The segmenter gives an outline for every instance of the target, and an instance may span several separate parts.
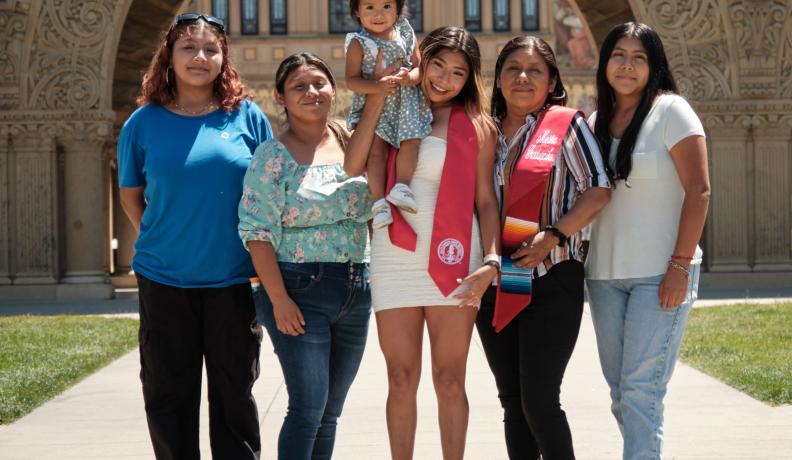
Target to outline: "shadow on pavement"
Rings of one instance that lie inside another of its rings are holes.
[[[792,297],[792,286],[788,287],[780,287],[728,288],[721,287],[717,288],[702,286],[699,289],[699,294],[698,299],[703,300],[732,299],[745,299],[747,303],[754,299],[758,299],[779,298],[779,300],[784,300]]]
[[[0,316],[29,315],[40,315],[44,316],[59,315],[102,315],[135,314],[139,312],[137,296],[137,289],[118,289],[116,293],[116,298],[108,300],[0,300]],[[792,287],[730,288],[700,286],[698,300],[743,299],[748,302],[754,299],[773,299],[786,300],[792,298]]]
[[[117,291],[116,298],[108,300],[0,300],[0,316],[31,315],[43,316],[62,315],[105,315],[128,314],[137,314],[139,310],[136,289],[130,290]]]

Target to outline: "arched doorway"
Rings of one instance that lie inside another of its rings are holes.
[[[661,35],[680,90],[698,112],[707,132],[712,190],[709,215],[704,238],[706,282],[725,287],[777,287],[792,284],[792,132],[792,4],[787,1],[746,2],[737,0],[700,0],[685,2],[662,0],[576,0],[582,15],[587,20],[595,41],[600,42],[613,24],[634,18],[651,26]]]
[[[140,92],[141,78],[149,64],[163,31],[168,27],[177,11],[187,2],[183,0],[162,1],[158,0],[134,0],[129,7],[119,38],[112,82],[112,106],[115,116],[113,133],[116,140],[122,125],[136,107],[134,100]],[[117,169],[114,149],[109,156],[108,169],[108,176],[112,186],[110,192],[112,197],[110,211],[111,230],[110,235],[111,253],[109,268],[115,287],[129,287],[135,284],[134,277],[130,276],[133,244],[137,234],[121,208],[118,194]]]
[[[592,35],[595,42],[599,45],[612,27],[616,24],[635,20],[635,15],[629,1],[627,0],[573,0],[577,5],[580,14],[585,20]]]
[[[118,206],[114,183],[115,136],[132,108],[141,78],[160,33],[187,0],[0,0],[0,298],[106,297],[113,293],[107,278],[110,273],[128,271],[134,234]],[[728,285],[769,284],[792,283],[792,82],[792,5],[787,1],[697,0],[683,3],[664,0],[573,0],[596,42],[600,42],[613,24],[634,18],[652,25],[662,36],[682,91],[698,111],[707,129],[713,190],[705,241],[706,268]],[[311,41],[321,54],[332,55],[319,29]],[[288,44],[285,38],[267,37],[284,53]],[[288,4],[309,7],[319,0],[292,0]],[[261,51],[272,52],[271,67],[278,52],[264,46]],[[518,12],[520,0],[510,0],[513,9]],[[118,241],[117,251],[110,248],[113,237]],[[251,49],[261,44],[247,39]],[[269,0],[258,0],[265,7]]]
[[[183,1],[107,0],[86,1],[72,0],[0,0],[0,299],[39,298],[46,299],[111,297],[113,292],[108,276],[111,266],[110,238],[112,227],[110,216],[112,181],[109,165],[114,157],[114,133],[118,125],[117,113],[130,102],[123,82],[138,78],[136,69],[144,68],[150,57],[151,43],[181,5]]]
[[[759,3],[736,0],[698,0],[687,2],[673,2],[666,0],[570,0],[586,23],[594,42],[599,44],[613,25],[630,20],[639,20],[652,26],[663,38],[671,64],[683,95],[689,99],[699,113],[707,131],[713,192],[709,217],[704,237],[705,265],[710,280],[719,279],[722,285],[740,285],[771,286],[792,282],[792,130],[792,4],[784,0],[771,0]],[[517,12],[519,1],[512,0],[512,6]],[[174,11],[180,2],[171,2]]]

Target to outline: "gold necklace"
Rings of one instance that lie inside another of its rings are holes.
[[[191,115],[200,115],[215,107],[215,103],[212,99],[207,105],[196,111],[189,110],[182,106],[177,103],[175,98],[172,103],[176,109]]]

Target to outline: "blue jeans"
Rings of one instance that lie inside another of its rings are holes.
[[[687,295],[683,303],[675,308],[664,309],[660,307],[658,291],[663,275],[641,278],[586,281],[602,370],[609,387],[612,402],[611,409],[624,439],[623,456],[625,460],[661,459],[663,438],[663,401],[677,358],[687,320],[693,303],[697,297],[700,265],[693,265],[691,269]]]
[[[271,339],[283,371],[289,397],[287,414],[281,429],[278,444],[279,460],[331,459],[335,439],[337,420],[341,413],[346,396],[360,365],[367,337],[371,303],[368,281],[368,267],[364,264],[334,263],[290,263],[280,262],[280,269],[289,295],[300,308],[305,320],[305,334],[297,336],[284,335],[277,330],[270,301],[263,289],[254,294],[258,321],[264,325]]]

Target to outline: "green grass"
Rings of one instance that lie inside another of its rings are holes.
[[[745,304],[699,308],[692,311],[681,350],[681,359],[695,367],[758,399],[773,405],[792,404],[792,303],[778,303],[766,305]]]
[[[111,319],[99,317],[64,316],[10,316],[0,318],[0,425],[11,423],[80,380],[133,348],[137,342],[138,321],[131,319]]]

